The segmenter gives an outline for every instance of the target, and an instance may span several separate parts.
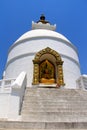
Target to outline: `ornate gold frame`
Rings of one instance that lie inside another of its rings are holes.
[[[57,78],[56,84],[62,86],[60,85],[64,85],[63,69],[62,67],[63,63],[63,62],[60,55],[59,54],[59,53],[52,49],[48,47],[42,50],[37,53],[36,53],[35,57],[33,61],[34,66],[33,77],[33,83],[31,84],[36,85],[40,84],[39,83],[39,71],[40,57],[45,54],[50,54],[54,56],[56,60],[57,74],[58,75]]]

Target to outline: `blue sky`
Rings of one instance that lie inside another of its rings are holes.
[[[45,14],[47,20],[51,22],[51,24],[57,24],[57,28],[56,31],[62,34],[68,38],[77,48],[78,50],[80,63],[81,69],[81,73],[83,74],[87,74],[87,57],[86,59],[87,53],[87,0],[0,0],[0,79],[2,76],[3,71],[5,68],[5,66],[7,58],[8,51],[10,46],[23,34],[29,30],[31,30],[31,22],[33,21],[37,21],[39,18],[41,14]]]

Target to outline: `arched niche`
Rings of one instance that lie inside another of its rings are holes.
[[[60,85],[58,86],[64,85],[63,70],[63,66],[62,68],[63,62],[60,55],[59,54],[59,53],[52,49],[48,47],[36,53],[35,57],[33,61],[34,68],[32,69],[34,70],[33,73],[33,83],[31,84],[36,85],[37,85],[41,83],[48,84],[52,84],[54,83]],[[50,77],[49,75],[47,79],[47,76],[45,81],[45,79],[42,81],[41,82],[41,78],[45,78],[46,77],[44,76],[40,76],[42,75],[40,74],[45,75],[45,71],[44,68],[45,68],[47,69],[48,68],[48,71],[47,73],[50,72]],[[47,68],[45,66],[46,66],[47,63],[47,67]],[[43,70],[42,69],[43,66]],[[52,67],[52,71],[51,69]]]

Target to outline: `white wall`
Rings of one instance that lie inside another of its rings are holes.
[[[78,65],[72,60],[70,60],[66,58],[62,58],[64,62],[63,67],[64,76],[65,88],[72,88],[70,89],[74,88],[72,89],[76,88],[76,81],[81,74],[80,73],[80,69]]]
[[[9,53],[8,57],[8,61],[18,56],[20,56],[24,54],[28,54],[35,53],[41,50],[42,49],[47,48],[45,47],[49,47],[60,53],[71,57],[77,60],[78,62],[78,57],[77,52],[73,49],[75,47],[73,45],[73,48],[69,45],[72,45],[69,43],[64,42],[60,41],[58,40],[60,39],[52,38],[54,39],[46,38],[44,37],[43,39],[41,38],[36,39],[34,38],[31,40],[26,41],[20,44],[16,44],[11,50]]]
[[[68,87],[72,88],[76,88],[76,84],[75,83],[77,79],[80,75],[79,61],[77,52],[76,51],[75,47],[71,45],[72,44],[60,40],[56,38],[50,38],[45,37],[43,38],[34,38],[25,42],[19,43],[21,44],[15,44],[17,45],[13,46],[9,53],[7,63],[6,73],[5,78],[15,78],[23,71],[25,71],[27,74],[27,86],[31,87],[32,86],[33,74],[33,64],[32,60],[34,59],[36,53],[43,49],[47,47],[49,47],[54,50],[58,52],[61,55],[64,62],[63,69],[64,67],[64,78],[67,89]]]
[[[0,93],[0,119],[7,119],[7,116],[9,108],[9,104],[10,94],[2,93]]]

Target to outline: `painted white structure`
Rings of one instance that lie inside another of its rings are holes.
[[[34,58],[36,53],[43,49],[47,48],[48,47],[55,51],[59,53],[62,59],[63,62],[64,60],[63,67],[63,72],[64,78],[65,88],[74,89],[78,88],[78,80],[76,86],[76,80],[81,76],[80,71],[80,66],[78,57],[78,53],[76,47],[65,37],[61,34],[54,31],[56,29],[56,25],[50,25],[50,23],[48,21],[46,24],[42,24],[44,23],[40,21],[36,23],[32,22],[32,30],[27,32],[20,37],[11,47],[8,54],[8,60],[7,58],[6,68],[4,72],[3,78],[0,82],[0,119],[17,120],[21,119],[20,118],[19,114],[20,114],[21,105],[23,100],[24,92],[26,87],[33,87],[32,83],[33,79],[33,62],[32,62]],[[87,78],[86,76],[86,80],[87,82]],[[84,88],[82,87],[81,87],[79,88]]]
[[[86,90],[87,88],[87,75],[84,74],[82,75],[76,80],[77,88],[80,89]]]
[[[44,49],[47,47],[49,47],[57,52],[61,55],[63,62],[64,60],[63,66],[63,70],[65,86],[67,88],[76,88],[76,80],[79,78],[80,74],[80,67],[79,63],[78,54],[76,47],[65,37],[61,34],[54,31],[56,26],[54,25],[55,26],[48,24],[47,25],[42,23],[34,23],[33,21],[32,26],[32,28],[33,30],[27,32],[20,37],[11,47],[9,51],[6,67],[4,79],[11,78],[15,78],[23,71],[25,71],[27,74],[27,86],[32,87],[33,73],[33,64],[32,60],[34,59],[36,53],[43,49]],[[42,29],[37,29],[40,28]],[[43,29],[44,28],[46,29]]]
[[[24,95],[26,86],[26,72],[21,72],[19,76],[15,79],[2,80],[1,82],[0,89],[0,120],[20,120],[20,113],[21,107],[23,100]]]

